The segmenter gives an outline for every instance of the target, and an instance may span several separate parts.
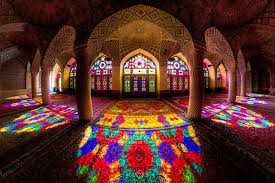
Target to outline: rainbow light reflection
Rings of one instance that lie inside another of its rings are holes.
[[[20,96],[15,96],[6,98],[6,100],[12,100],[23,99],[27,99],[31,97],[31,95],[18,95]]]
[[[218,102],[217,100],[217,103],[210,105],[204,106],[202,112],[202,116],[204,117],[208,117],[217,113],[218,113],[231,106],[232,105],[224,102]]]
[[[91,126],[87,128],[80,142],[76,163],[78,167],[76,174],[81,181],[90,182],[123,182],[127,183],[146,182],[196,182],[202,173],[202,158],[200,150],[200,144],[196,136],[195,131],[192,125],[187,125],[180,128],[175,128],[167,130],[130,131],[122,130],[112,130],[105,128]]]
[[[0,127],[0,132],[18,133],[29,132],[34,132],[40,130],[53,128],[62,125],[69,123],[71,119],[67,117],[62,115],[62,111],[63,112],[67,114],[69,117],[70,113],[65,112],[66,106],[59,106],[64,109],[58,113],[53,110],[51,110],[51,106],[47,106],[49,107],[40,107],[36,109],[22,115],[15,119],[7,125],[1,128]]]
[[[265,118],[261,115],[246,108],[240,106],[234,105],[235,106],[231,106],[223,111],[217,114],[210,117],[209,119],[218,123],[221,123],[233,126],[251,127],[256,128],[265,128],[274,126],[274,123]]]
[[[26,99],[28,100],[23,100],[16,102],[14,102],[10,104],[5,105],[5,107],[21,107],[32,106],[42,104],[33,99]]]
[[[47,106],[47,108],[54,112],[59,114],[63,116],[65,116],[73,120],[75,120],[79,119],[78,113],[77,109],[73,107],[61,105],[55,104],[53,105],[51,105]]]
[[[246,93],[247,96],[252,97],[266,98],[270,98],[270,96],[268,95],[260,94],[250,93]]]
[[[236,98],[236,102],[237,102],[245,104],[269,104],[269,102],[261,100],[255,98],[245,97],[237,96]]]
[[[99,120],[96,121],[96,125],[111,127],[133,129],[157,128],[176,125],[187,124],[188,122],[183,115],[175,113],[172,108],[171,108],[165,103],[161,101],[153,100],[137,100],[133,101],[129,100],[122,100],[115,103],[105,114],[101,116]]]

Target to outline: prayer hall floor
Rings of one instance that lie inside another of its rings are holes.
[[[238,97],[236,104],[226,104],[226,95],[209,95],[205,97],[201,120],[194,122],[187,119],[186,115],[188,103],[188,97],[182,97],[166,100],[126,99],[116,100],[108,98],[92,97],[94,120],[86,124],[78,123],[78,115],[74,96],[57,94],[51,96],[54,104],[46,106],[41,106],[41,99],[32,99],[28,96],[18,96],[1,102],[0,109],[8,109],[0,111],[0,163],[1,175],[0,182],[131,182],[271,182],[274,178],[274,131],[275,113],[274,109],[275,101],[272,96],[259,96],[251,93],[247,98]]]

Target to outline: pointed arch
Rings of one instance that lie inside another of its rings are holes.
[[[155,74],[156,76],[155,80],[156,90],[157,97],[161,96],[160,95],[160,77],[159,62],[154,55],[153,55],[145,50],[144,50],[140,48],[131,52],[124,57],[120,63],[120,95],[122,95],[123,87],[124,66],[127,61],[131,58],[139,54],[141,54],[146,57],[150,59],[151,59],[154,64],[156,68]]]
[[[227,86],[227,72],[223,64],[222,63],[217,67],[216,74],[216,78],[217,88],[226,88]]]
[[[207,50],[211,52],[215,53],[221,56],[223,59],[224,66],[230,71],[233,69],[236,69],[234,68],[235,64],[235,58],[234,54],[230,45],[226,39],[220,31],[215,27],[209,27],[205,32],[205,39]]]
[[[94,91],[111,91],[112,89],[112,59],[103,54],[101,54],[96,58],[91,67],[91,90]]]
[[[55,59],[63,52],[68,50],[72,50],[74,46],[75,39],[75,35],[76,33],[75,29],[71,26],[66,25],[60,29],[54,38],[51,42],[48,48],[47,48],[43,62],[43,67],[49,67],[49,69],[53,69],[51,68],[54,67],[55,63]]]
[[[214,65],[210,62],[208,58],[205,58],[203,61],[203,65],[204,63],[205,67],[207,67],[209,75],[209,89],[213,91],[215,90],[216,84],[216,77]]]
[[[76,62],[75,58],[71,57],[68,61],[67,59],[67,62],[64,68],[63,75],[62,90],[62,92],[71,91],[70,88],[70,72],[72,67]]]
[[[179,92],[182,91],[188,91],[189,89],[189,65],[186,58],[181,54],[176,54],[167,60],[167,86],[170,93],[173,91]]]

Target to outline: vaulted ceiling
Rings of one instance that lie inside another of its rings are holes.
[[[253,60],[253,56],[263,56],[263,60],[275,63],[275,9],[274,0],[263,0],[259,1],[251,0],[173,0],[141,0],[131,1],[111,0],[0,0],[0,25],[4,25],[12,23],[27,23],[21,26],[24,31],[11,30],[3,32],[0,31],[0,54],[3,54],[9,48],[17,46],[23,52],[28,52],[25,55],[35,54],[35,49],[39,48],[43,54],[58,31],[65,25],[72,25],[76,30],[76,44],[81,43],[89,38],[90,34],[99,23],[106,18],[123,9],[139,4],[145,4],[159,9],[172,15],[184,24],[191,34],[192,38],[198,41],[204,40],[204,33],[207,28],[211,27],[215,27],[222,33],[229,43],[236,54],[241,47],[246,60]],[[119,32],[124,32],[122,27],[112,34],[116,36],[123,35]],[[140,35],[136,31],[130,39],[137,39]],[[153,31],[150,39],[158,40]],[[120,36],[120,38],[125,40],[125,44],[130,44],[128,40]],[[169,37],[168,32],[165,36]]]

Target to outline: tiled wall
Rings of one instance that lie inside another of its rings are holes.
[[[14,60],[11,60],[2,64],[1,66],[0,73],[0,90],[12,90],[25,89],[26,87],[26,67],[25,69],[26,64],[21,60],[17,59],[12,59]]]

